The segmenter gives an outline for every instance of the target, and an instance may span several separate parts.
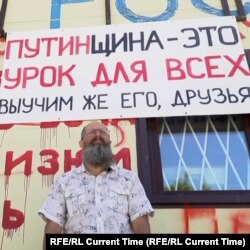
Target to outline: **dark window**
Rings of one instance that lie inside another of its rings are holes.
[[[148,195],[153,205],[157,206],[182,206],[186,204],[191,205],[203,205],[239,206],[250,205],[250,166],[249,149],[250,119],[250,115],[226,115],[222,116],[208,116],[176,117],[143,119],[139,119],[137,125],[137,140],[138,164],[139,174]]]

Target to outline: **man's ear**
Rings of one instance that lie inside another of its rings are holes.
[[[82,139],[79,141],[79,145],[81,149],[82,148],[83,150],[84,144],[84,143]]]

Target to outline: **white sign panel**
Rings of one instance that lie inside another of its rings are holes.
[[[69,29],[43,30],[28,32],[16,32],[7,34],[2,82],[0,86],[0,123],[14,123],[77,120],[153,117],[245,113],[249,113],[250,97],[250,75],[236,22],[234,17],[219,17],[188,20],[116,25]]]

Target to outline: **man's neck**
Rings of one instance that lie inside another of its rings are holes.
[[[101,165],[93,166],[95,165],[85,164],[85,166],[88,172],[92,175],[97,176],[101,173],[107,170],[107,168],[105,166]]]

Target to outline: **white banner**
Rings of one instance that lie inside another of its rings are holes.
[[[250,95],[250,75],[235,17],[217,17],[200,19],[130,24],[112,25],[95,27],[15,32],[7,33],[2,81],[0,88],[0,124],[13,123],[78,120],[177,116],[198,115],[249,113]]]

